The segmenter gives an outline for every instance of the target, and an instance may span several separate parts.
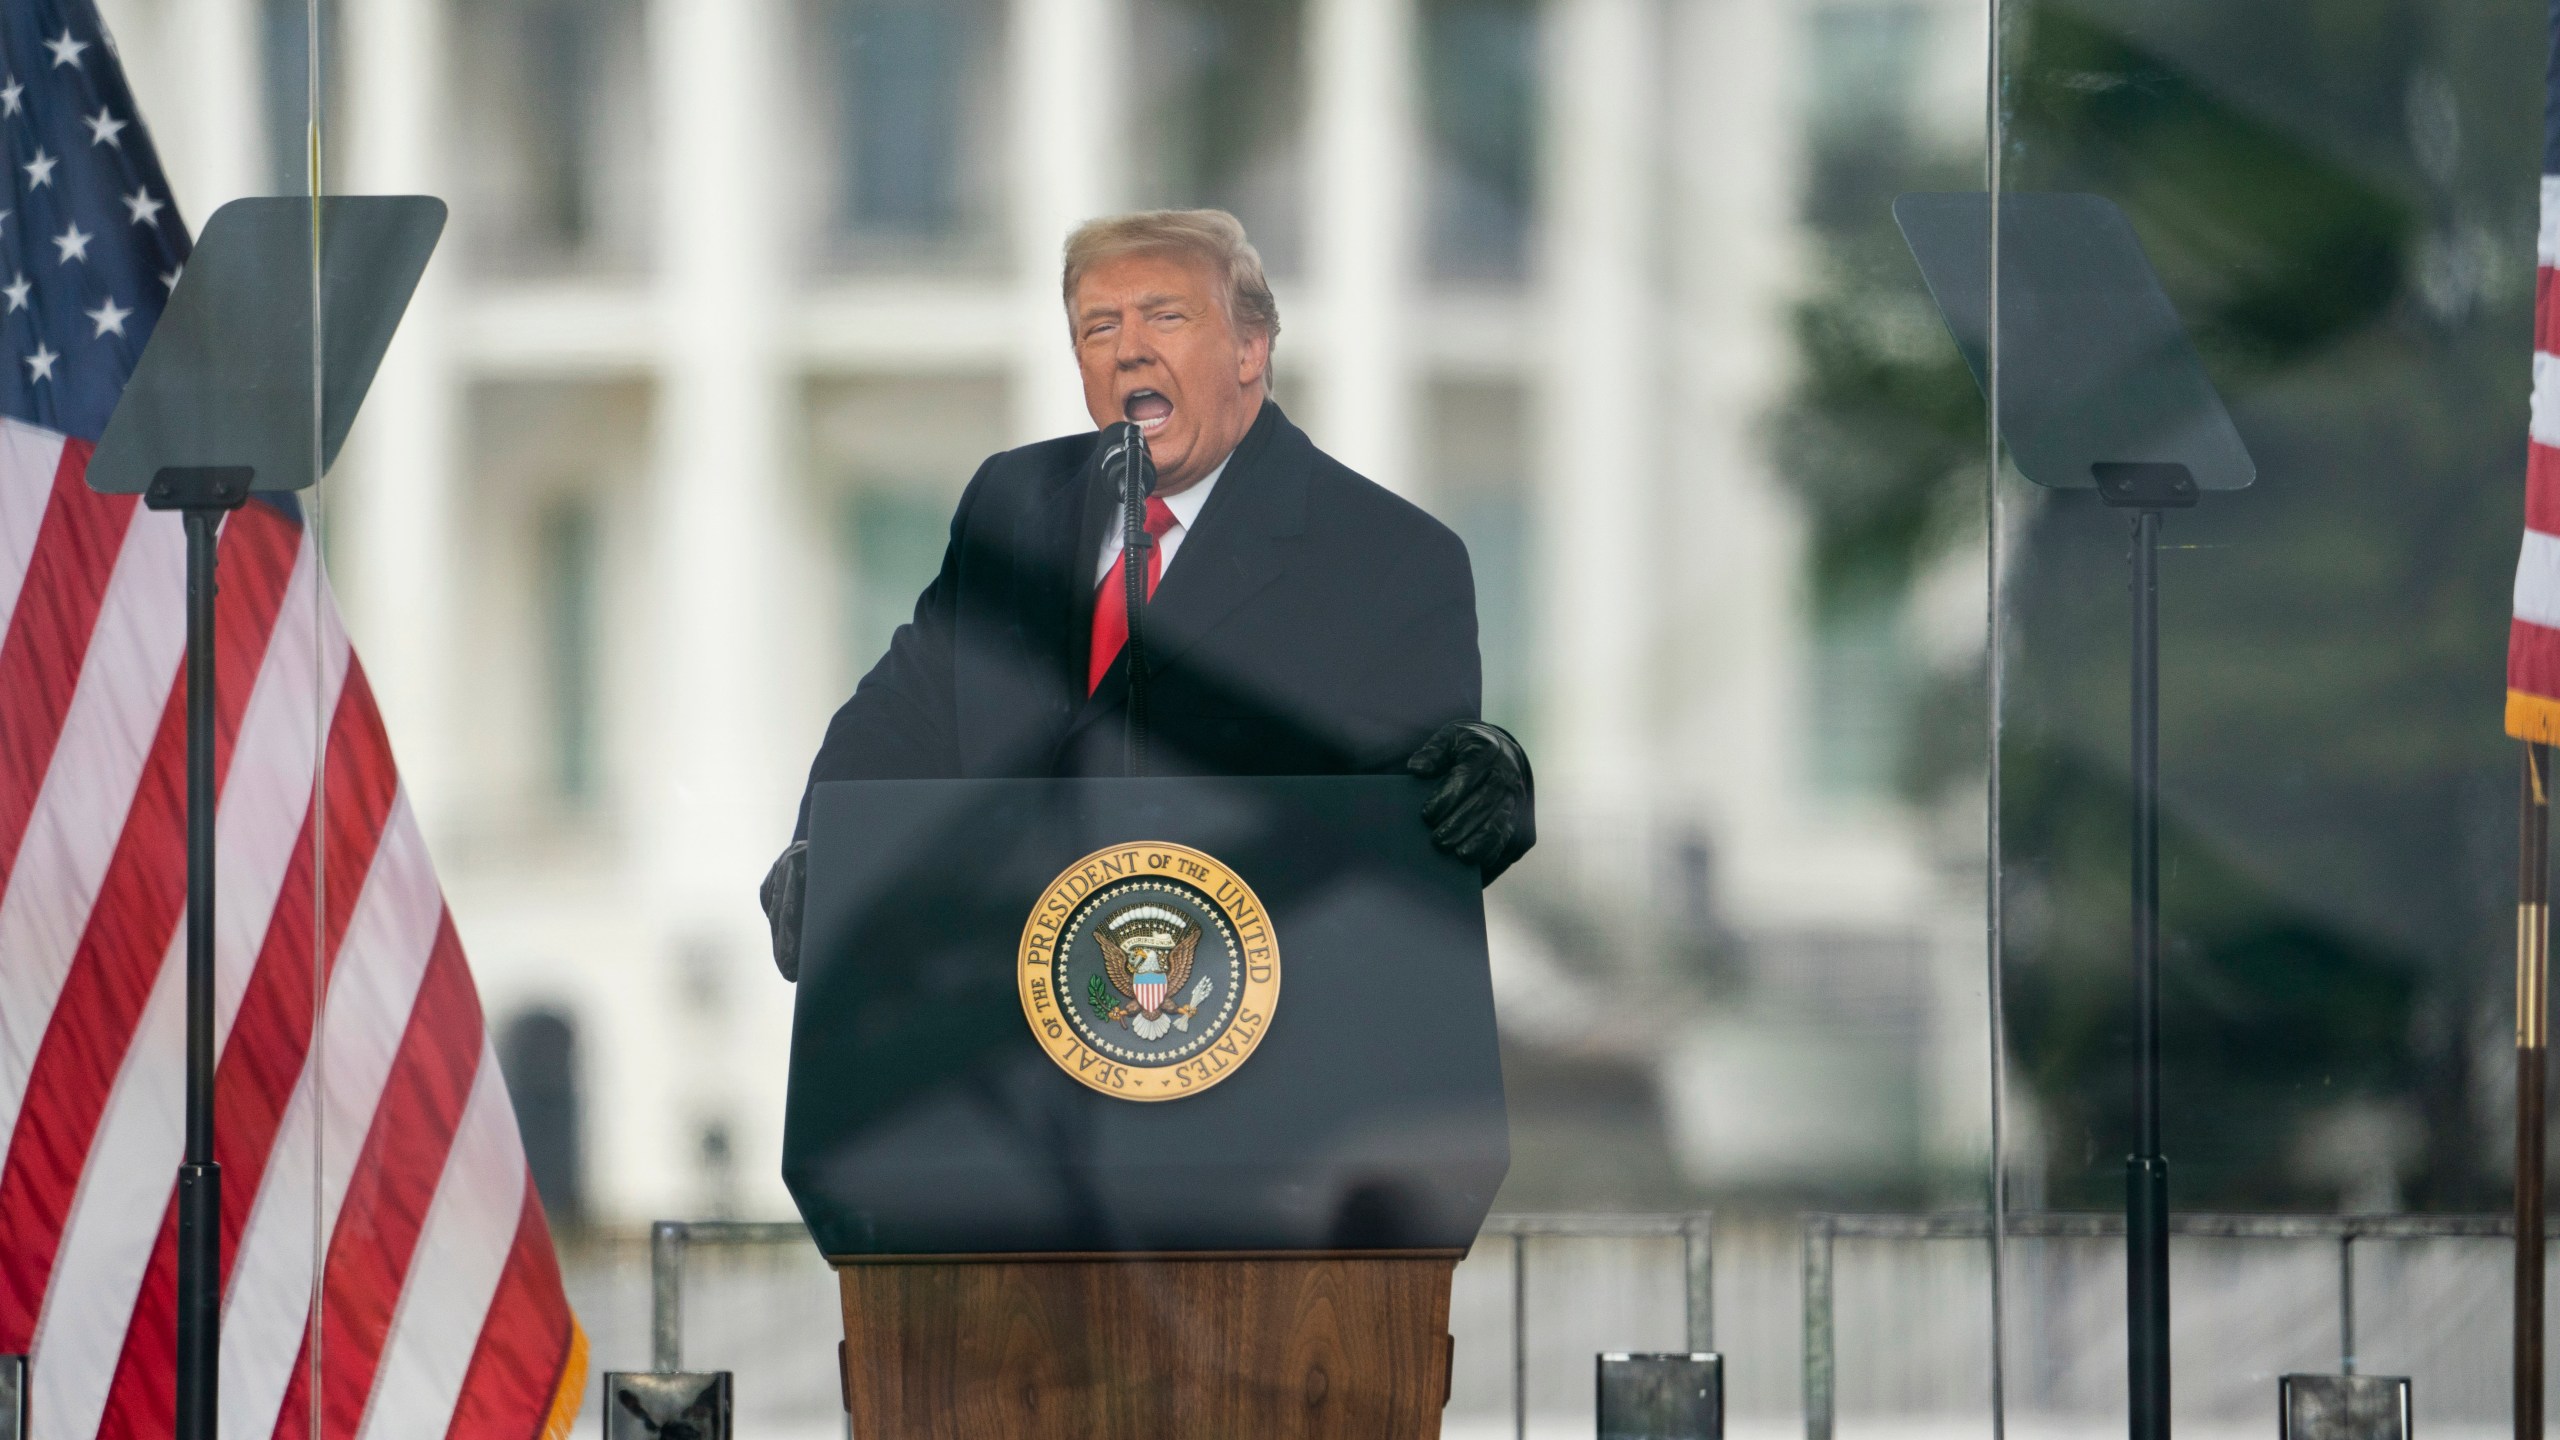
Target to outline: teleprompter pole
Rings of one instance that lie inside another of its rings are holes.
[[[187,764],[186,1038],[187,1042],[183,1161],[177,1175],[177,1280],[175,1408],[178,1440],[216,1440],[220,1303],[220,1173],[214,1141],[215,652],[216,559],[220,517],[245,501],[253,473],[244,467],[168,468],[158,472],[144,498],[150,509],[178,511],[185,527],[187,618],[185,659]]]
[[[2201,495],[2192,473],[2181,463],[2103,462],[2091,466],[2102,500],[2108,507],[2132,512],[2130,765],[2133,791],[2131,910],[2137,1041],[2137,1136],[2127,1167],[2126,1205],[2129,1440],[2167,1440],[2170,1426],[2171,1366],[2169,1283],[2169,1204],[2162,1124],[2160,1037],[2161,949],[2158,564],[2163,510],[2194,507]]]
[[[2513,1421],[2516,1440],[2542,1440],[2544,1381],[2544,1242],[2545,1106],[2547,1027],[2550,746],[2530,742],[2525,745],[2520,827],[2516,962],[2516,1121],[2513,1355]]]
[[[2167,1170],[2161,1132],[2159,870],[2159,706],[2158,551],[2161,511],[2144,507],[2133,520],[2131,764],[2134,793],[2132,864],[2132,931],[2137,1013],[2137,1145],[2127,1164],[2127,1209],[2129,1434],[2132,1440],[2165,1440],[2169,1433],[2170,1371]]]

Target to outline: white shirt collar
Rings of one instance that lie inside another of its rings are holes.
[[[1175,494],[1163,497],[1167,508],[1172,512],[1180,528],[1187,529],[1193,525],[1232,456],[1231,454],[1197,483]]]
[[[1184,539],[1207,503],[1210,494],[1232,458],[1231,451],[1229,456],[1201,480],[1179,492],[1161,498],[1177,523],[1157,542],[1161,553],[1160,573],[1171,566]],[[1096,564],[1095,580],[1097,584],[1107,577],[1122,551],[1122,529],[1117,523],[1107,526]]]

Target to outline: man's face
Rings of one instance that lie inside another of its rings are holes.
[[[1088,410],[1099,428],[1127,418],[1141,425],[1158,471],[1158,494],[1174,494],[1203,478],[1238,444],[1260,411],[1269,340],[1241,335],[1231,325],[1211,267],[1172,256],[1139,252],[1099,262],[1079,279],[1072,309],[1074,342]]]

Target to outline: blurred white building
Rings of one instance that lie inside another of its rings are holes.
[[[755,897],[824,722],[933,573],[951,501],[988,451],[1084,426],[1055,280],[1063,235],[1086,216],[1150,204],[1222,204],[1241,213],[1271,262],[1281,309],[1280,398],[1325,448],[1438,513],[1469,539],[1480,588],[1489,708],[1536,756],[1546,845],[1495,893],[1506,1026],[1520,1043],[1520,1183],[1578,1204],[1646,1198],[1648,1162],[1696,1189],[1868,1181],[1978,1154],[1987,1081],[1980,922],[1979,833],[1926,821],[1895,800],[1889,772],[1910,681],[1933,652],[1979,648],[1979,562],[1946,601],[1846,633],[1808,619],[1798,517],[1760,438],[1791,377],[1790,305],[1805,285],[1804,140],[1829,106],[1979,146],[1981,16],[1959,0],[335,0],[324,8],[324,175],[332,188],[446,195],[453,225],[320,509],[338,586],[473,960],[549,1198],[612,1219],[786,1206],[775,1172],[791,993],[771,972]],[[190,221],[230,196],[302,187],[305,0],[108,0],[106,10]]]

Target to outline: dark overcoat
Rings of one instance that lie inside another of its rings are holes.
[[[1433,517],[1326,455],[1271,402],[1266,402],[1168,566],[1142,617],[1148,680],[1148,772],[1163,775],[1323,775],[1394,772],[1442,724],[1479,715],[1481,687],[1473,583],[1464,543]],[[1131,656],[1126,650],[1090,696],[1085,688],[1099,546],[1120,512],[1095,431],[1000,452],[983,463],[958,502],[940,571],[882,657],[830,722],[809,780],[1111,776],[1126,773],[1125,720]],[[1527,849],[1526,815],[1513,853]]]

